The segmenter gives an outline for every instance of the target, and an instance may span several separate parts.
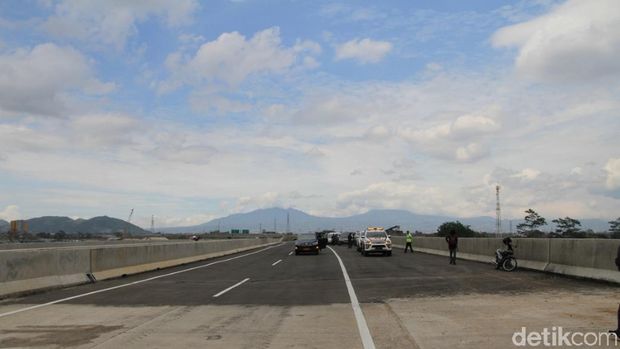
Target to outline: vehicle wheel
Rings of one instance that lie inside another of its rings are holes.
[[[299,252],[297,251],[295,251],[295,255],[299,255]]]
[[[315,255],[319,255],[319,251],[317,251],[316,250]]]
[[[387,256],[391,256],[392,254],[391,250],[390,252],[389,250],[386,254]]]
[[[514,271],[517,267],[517,263],[516,259],[512,257],[507,257],[502,264],[502,268],[506,271],[509,272]]]
[[[364,251],[363,254],[366,258],[367,257],[369,256],[369,253],[366,251]]]

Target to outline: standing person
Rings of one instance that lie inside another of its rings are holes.
[[[348,244],[348,248],[351,248],[353,243],[353,233],[349,233],[347,237]]]
[[[407,230],[406,235],[406,244],[404,252],[405,254],[407,251],[408,248],[413,254],[412,246],[412,243],[413,237],[409,230],[408,232]]]
[[[620,338],[620,304],[619,306],[617,316],[617,322],[618,322],[616,330],[611,330],[608,332],[612,333],[615,333],[616,337],[616,339]],[[615,263],[619,271],[620,271],[620,245],[618,248],[617,255],[615,261]]]
[[[446,236],[446,242],[448,243],[450,259],[450,264],[455,265],[456,265],[456,253],[458,246],[458,238],[455,230],[451,230],[449,236]]]

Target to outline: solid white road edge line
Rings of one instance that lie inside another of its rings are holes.
[[[212,296],[215,298],[216,298],[237,287],[250,280],[250,278],[247,278],[237,283],[214,295]]]
[[[340,265],[345,281],[350,298],[353,310],[362,342],[364,349],[375,349],[375,345],[371,335],[367,324],[353,287],[344,264],[341,259],[339,255],[331,247],[327,246],[335,255]]]
[[[280,244],[267,247],[263,249],[246,254],[225,259],[198,266],[169,273],[157,276],[120,285],[103,289],[82,294],[61,299],[49,302],[15,310],[0,314],[0,318],[11,315],[48,306],[59,303],[91,295],[109,291],[116,289],[139,284],[150,281],[186,272],[222,263],[241,258],[265,251],[283,245],[281,242]]]
[[[274,266],[283,261],[281,259],[277,261],[272,264],[272,266]]]

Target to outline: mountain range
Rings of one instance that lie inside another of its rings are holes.
[[[476,231],[495,232],[495,218],[486,216],[463,218],[435,215],[425,215],[413,213],[405,210],[372,210],[365,213],[346,217],[323,217],[311,215],[297,209],[267,208],[244,213],[239,213],[215,219],[205,223],[193,226],[158,228],[157,230],[164,233],[197,233],[208,232],[217,230],[226,231],[233,229],[249,229],[253,234],[262,230],[284,232],[286,228],[287,216],[289,223],[289,231],[299,233],[317,231],[326,229],[342,231],[354,231],[363,229],[369,226],[378,226],[389,227],[400,224],[402,230],[420,231],[426,233],[436,232],[438,226],[445,222],[458,220],[464,224],[469,225]],[[128,227],[129,232],[135,235],[149,234],[149,232],[134,224],[127,225],[126,221],[106,216],[101,216],[88,219],[74,219],[67,217],[45,216],[27,220],[30,232],[35,234],[40,232],[55,233],[61,230],[68,233],[112,234],[116,232],[123,231]],[[606,232],[609,228],[608,220],[599,219],[581,219],[583,229],[591,229],[597,232]],[[5,232],[9,230],[9,222],[0,219],[0,232]],[[502,220],[502,232],[511,232],[509,220]],[[522,220],[512,220],[512,231],[516,231],[516,226]],[[554,225],[551,223],[542,229],[549,232],[554,229]]]
[[[324,217],[314,216],[296,209],[269,208],[255,210],[250,212],[234,214],[194,226],[183,227],[161,228],[157,231],[168,233],[197,233],[217,230],[226,231],[233,229],[248,229],[252,232],[257,232],[261,230],[282,232],[286,231],[287,215],[289,223],[289,232],[308,232],[329,229],[341,231],[354,231],[363,229],[369,226],[382,226],[386,228],[399,224],[403,230],[418,231],[429,233],[435,232],[438,226],[445,222],[457,220],[477,231],[488,232],[494,232],[496,221],[494,217],[483,216],[468,218],[461,218],[445,216],[416,214],[405,210],[371,210],[365,213],[346,217]],[[606,220],[592,219],[585,219],[581,221],[583,229],[592,229],[596,231],[607,231],[609,226]],[[502,224],[502,231],[510,232],[510,221],[504,220]],[[516,225],[522,221],[513,220],[511,229],[516,232]],[[548,225],[543,230],[553,230],[553,225]]]
[[[49,233],[55,233],[61,231],[72,234],[76,233],[93,234],[112,234],[116,232],[121,232],[127,230],[130,234],[138,235],[147,234],[148,232],[136,225],[127,222],[123,220],[106,216],[95,217],[88,219],[73,219],[68,217],[56,216],[44,216],[35,218],[27,219],[28,227],[29,232],[34,234],[42,232]],[[0,232],[9,231],[9,223],[0,219]]]

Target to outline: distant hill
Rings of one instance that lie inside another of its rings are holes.
[[[258,232],[261,227],[268,231],[273,231],[275,222],[275,229],[281,232],[286,230],[287,213],[289,217],[290,227],[291,232],[305,232],[329,229],[348,231],[360,230],[370,226],[377,226],[390,227],[399,224],[403,230],[417,230],[425,232],[434,232],[441,223],[456,219],[451,217],[432,215],[422,215],[403,210],[372,210],[362,214],[345,217],[322,217],[310,215],[302,211],[294,209],[270,208],[268,209],[260,209],[246,213],[234,214],[198,225],[189,227],[161,228],[162,232],[178,233],[183,232],[189,233],[211,231],[219,229],[226,231],[232,229],[248,229],[252,232]],[[469,224],[475,229],[482,231],[493,231],[495,226],[495,219],[490,217],[479,217],[475,218],[460,219],[465,224]]]
[[[403,230],[416,230],[428,233],[435,232],[438,226],[445,222],[458,220],[478,231],[495,232],[495,218],[486,216],[467,218],[463,218],[435,215],[425,215],[417,214],[404,210],[372,210],[362,214],[345,217],[322,217],[310,215],[302,211],[294,209],[269,208],[255,210],[250,212],[235,214],[213,220],[196,226],[164,228],[157,229],[167,233],[192,233],[207,232],[219,229],[225,231],[232,229],[248,229],[252,232],[258,232],[261,227],[268,231],[273,231],[275,222],[275,230],[282,232],[286,230],[287,213],[289,215],[290,231],[295,232],[307,232],[328,229],[333,229],[341,231],[351,231],[360,230],[370,226],[379,226],[388,227],[396,225],[400,225]],[[592,229],[596,231],[605,231],[609,228],[606,220],[587,219],[582,221],[583,229]],[[507,233],[510,229],[509,222],[505,219],[502,223],[502,230]],[[516,233],[516,225],[521,221],[513,220],[513,229]],[[547,226],[545,230],[554,228],[551,226]]]
[[[48,216],[33,218],[27,220],[30,232],[35,234],[40,232],[55,233],[62,230],[67,233],[76,233],[107,234],[112,234],[116,232],[123,231],[128,227],[129,233],[138,235],[147,234],[148,232],[133,224],[127,226],[127,222],[123,220],[106,216],[101,216],[88,219],[72,219],[68,217]]]

